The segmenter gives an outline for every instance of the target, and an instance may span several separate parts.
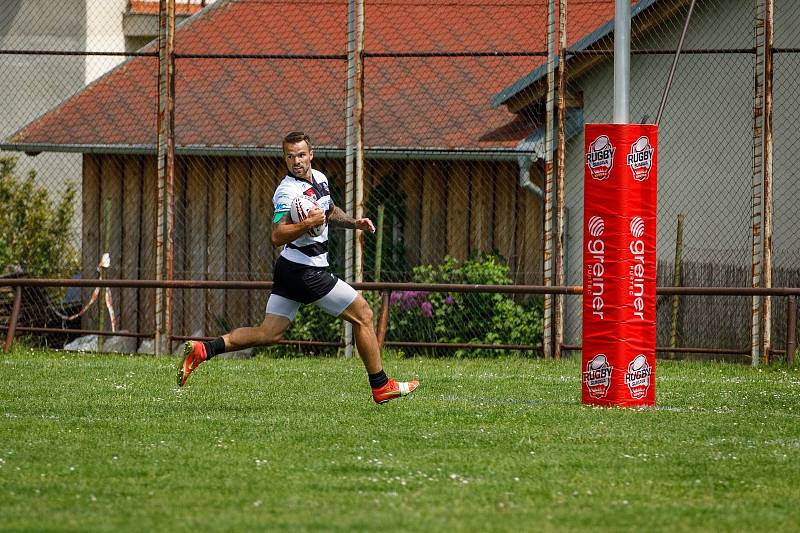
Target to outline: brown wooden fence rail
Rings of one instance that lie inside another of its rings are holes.
[[[4,351],[8,351],[17,332],[66,333],[152,338],[155,333],[133,332],[116,332],[93,330],[50,328],[17,327],[23,287],[96,287],[206,289],[251,289],[270,290],[273,282],[261,281],[239,281],[175,280],[167,281],[145,280],[57,279],[33,278],[5,278],[0,281],[0,286],[16,287],[14,301],[8,326],[0,326],[7,331]],[[376,291],[381,293],[381,308],[378,320],[378,335],[381,346],[469,349],[514,349],[532,351],[532,347],[527,345],[423,342],[397,341],[384,342],[389,313],[389,296],[392,291],[415,291],[477,293],[582,295],[582,287],[578,286],[428,284],[416,283],[360,282],[352,284],[357,290]],[[800,287],[779,288],[711,287],[657,287],[656,295],[671,296],[765,296],[787,297],[786,351],[774,350],[775,355],[785,353],[788,366],[793,366],[793,357],[796,346],[796,303]],[[662,353],[700,353],[734,355],[750,355],[750,351],[700,347],[657,347],[656,351]],[[340,342],[284,340],[280,344],[316,346],[342,347]],[[209,340],[211,337],[191,337],[174,335],[173,340]],[[563,345],[562,350],[581,350],[581,345]]]

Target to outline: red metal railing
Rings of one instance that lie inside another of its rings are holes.
[[[35,327],[18,327],[17,323],[22,302],[22,287],[96,287],[206,289],[251,289],[270,290],[273,282],[247,281],[211,281],[177,280],[167,281],[141,280],[58,279],[30,278],[5,278],[0,281],[0,286],[16,287],[9,325],[0,327],[7,330],[4,351],[9,350],[17,331],[36,333],[67,333],[146,338],[154,337],[154,333],[136,332],[123,332]],[[532,351],[532,347],[528,345],[384,341],[389,315],[389,296],[392,291],[460,292],[467,293],[548,294],[582,295],[582,286],[491,285],[361,282],[352,284],[356,289],[381,292],[381,308],[378,320],[378,339],[381,346],[469,349],[512,349]],[[782,288],[712,287],[657,287],[657,295],[712,296],[766,296],[787,297],[786,351],[774,350],[775,354],[786,353],[787,365],[792,366],[796,342],[797,297],[800,293],[800,287]],[[697,347],[656,347],[657,352],[725,354],[730,355],[750,355],[750,350],[739,350]],[[280,344],[295,345],[340,347],[339,342],[284,340]],[[211,337],[195,337],[174,335],[173,340],[207,340]],[[564,345],[563,350],[581,350],[581,345]]]

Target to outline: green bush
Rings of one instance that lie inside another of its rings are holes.
[[[510,295],[495,293],[448,293],[413,291],[397,291],[392,293],[390,300],[391,308],[387,339],[433,342],[511,344],[524,344],[541,348],[543,327],[541,298],[528,298],[519,303],[515,302]],[[419,283],[475,284],[510,285],[509,268],[500,256],[487,254],[462,262],[447,256],[440,265],[414,267],[412,280]],[[426,352],[438,355],[474,356],[498,355],[498,350],[430,350]]]
[[[387,340],[465,343],[517,344],[540,348],[542,344],[542,298],[527,298],[518,304],[510,295],[493,293],[446,293],[415,291],[394,291],[391,295]],[[421,283],[510,285],[509,268],[498,255],[484,255],[464,262],[448,257],[438,266],[420,266],[413,269],[413,281]],[[301,307],[295,320],[286,335],[286,339],[336,341],[341,338],[341,320],[332,317],[312,304]],[[423,351],[428,354],[440,356],[495,356],[504,352],[497,350],[440,349]],[[374,310],[379,310],[380,295],[373,292],[363,292],[364,296]],[[332,355],[337,352],[333,348],[303,348],[298,352]],[[263,352],[274,356],[285,352],[285,348],[271,347]],[[413,355],[414,349],[404,351]]]
[[[286,339],[307,340],[332,341],[338,341],[341,334],[341,320],[328,314],[315,305],[303,305],[300,309],[295,320],[286,335]]]
[[[69,183],[65,192],[57,203],[52,200],[47,190],[35,183],[36,172],[31,170],[24,180],[15,175],[17,158],[0,158],[0,214],[0,266],[4,271],[18,264],[29,276],[62,278],[72,276],[78,268],[78,253],[70,241],[71,227],[75,207],[76,189],[74,183]]]

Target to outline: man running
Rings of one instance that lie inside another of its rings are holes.
[[[375,227],[369,218],[353,219],[332,203],[327,176],[312,168],[313,150],[309,136],[302,132],[291,132],[283,139],[283,152],[288,171],[273,195],[274,215],[271,240],[274,247],[284,246],[274,267],[273,288],[266,306],[266,315],[260,326],[238,328],[209,342],[188,341],[184,346],[184,357],[177,374],[178,386],[183,386],[191,373],[201,363],[221,353],[279,342],[289,327],[301,304],[314,304],[333,316],[339,316],[352,324],[356,346],[367,372],[374,402],[381,403],[410,394],[418,387],[419,381],[398,382],[387,376],[383,369],[378,342],[372,321],[373,313],[365,299],[349,285],[327,270],[328,225],[373,232]],[[306,196],[316,201],[319,207],[310,209],[305,219],[293,224],[289,212],[292,200],[300,196]],[[308,230],[324,224],[322,234],[313,237]]]

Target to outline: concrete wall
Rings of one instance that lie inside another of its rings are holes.
[[[126,51],[126,44],[122,25],[123,17],[127,4],[127,0],[105,0],[101,2],[94,0],[85,0],[87,5],[86,10],[86,50],[94,52],[121,52]],[[124,56],[86,56],[86,75],[85,80],[87,84],[99,77],[110,69],[124,61]]]
[[[0,49],[12,50],[73,51],[124,51],[124,38],[122,34],[122,16],[127,0],[3,0],[0,4]],[[32,121],[54,108],[98,77],[125,59],[117,56],[71,56],[16,54],[1,54],[0,59],[0,101],[0,138],[5,138]],[[37,172],[38,182],[56,197],[62,193],[68,181],[75,183],[80,197],[82,158],[81,154],[45,153],[33,157],[17,152],[0,152],[0,157],[17,156],[19,175],[25,175],[33,169]],[[80,243],[81,222],[80,206],[78,202],[74,226],[75,245]]]
[[[85,79],[85,58],[78,56],[54,56],[2,54],[0,58],[0,100],[0,137],[5,138],[55,106],[82,87]],[[83,50],[85,46],[85,31],[86,21],[85,0],[65,0],[61,2],[46,0],[4,0],[0,5],[0,49],[19,50]],[[1,157],[17,156],[19,174],[24,175],[33,169],[37,170],[39,183],[55,194],[59,194],[70,179],[79,186],[81,181],[81,156],[77,154],[51,154],[34,158],[15,152],[0,152]],[[75,217],[75,237],[80,237],[80,216]]]

